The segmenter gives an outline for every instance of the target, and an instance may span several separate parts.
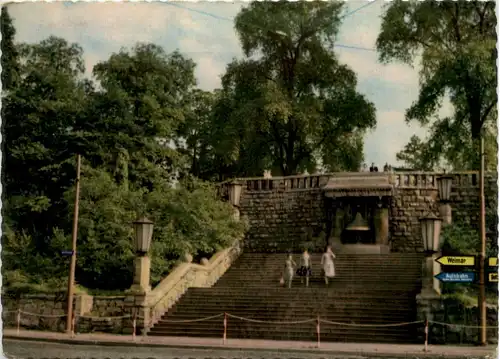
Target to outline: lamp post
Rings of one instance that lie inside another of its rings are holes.
[[[444,225],[448,225],[451,224],[452,218],[451,207],[449,203],[451,195],[451,190],[453,182],[454,177],[450,175],[443,175],[436,178],[437,183],[439,198],[441,203],[440,206],[440,214]]]
[[[77,168],[75,188],[75,204],[73,221],[72,238],[72,247],[70,267],[68,278],[67,301],[67,309],[66,332],[71,333],[72,332],[73,312],[74,288],[76,265],[76,259],[77,241],[78,229],[79,207],[80,180],[81,162],[81,157],[78,153],[77,158]]]
[[[421,226],[421,230],[424,249],[426,256],[423,268],[422,289],[422,293],[435,295],[434,284],[433,286],[434,278],[434,260],[433,255],[439,251],[441,246],[440,236],[442,220],[431,213],[419,219]]]
[[[239,220],[240,214],[239,207],[242,188],[242,184],[238,182],[234,181],[234,182],[229,183],[228,193],[229,197],[229,202],[232,204],[234,212],[234,216],[235,220]]]
[[[134,263],[134,276],[133,283],[130,290],[134,292],[146,293],[151,290],[150,283],[150,259],[147,255],[149,251],[151,243],[153,230],[153,222],[145,217],[142,217],[134,222],[135,235],[134,240],[134,248],[136,253],[136,257]]]

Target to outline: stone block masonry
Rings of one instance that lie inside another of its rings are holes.
[[[300,250],[308,239],[328,230],[330,218],[328,214],[329,208],[322,189],[330,177],[339,176],[349,176],[349,173],[265,178],[246,178],[236,179],[243,185],[240,203],[241,216],[247,216],[250,226],[245,242],[245,250],[253,252],[285,252],[291,250]],[[393,252],[422,252],[422,246],[419,219],[430,212],[439,214],[439,200],[436,179],[439,174],[419,172],[398,172],[391,175],[395,193],[389,201],[389,243]],[[477,172],[455,172],[451,196],[452,222],[474,226],[479,225],[479,177]],[[485,177],[485,194],[487,212],[494,214],[487,218],[488,233],[490,238],[497,238],[497,198],[498,190],[496,173],[487,173]],[[316,243],[316,250],[320,250],[325,243],[320,244]],[[365,174],[355,173],[358,177]]]

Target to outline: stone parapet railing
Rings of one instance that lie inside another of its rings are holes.
[[[442,173],[432,172],[418,172],[395,172],[391,173],[377,172],[344,172],[323,174],[305,175],[265,178],[261,177],[245,178],[237,178],[230,181],[218,184],[221,197],[227,196],[228,184],[232,182],[237,182],[242,184],[244,191],[249,192],[274,192],[314,190],[323,188],[331,177],[361,177],[380,176],[386,174],[391,177],[391,181],[395,188],[408,189],[437,189],[436,178],[443,174]],[[454,176],[453,188],[479,187],[479,175],[477,171],[469,171],[467,172],[455,172],[447,174]],[[485,177],[496,177],[497,173],[487,172]]]
[[[213,286],[230,267],[234,261],[238,258],[242,251],[239,239],[230,247],[213,255],[211,259],[205,264],[183,263],[179,265],[161,282],[146,296],[144,304],[145,311],[144,326],[146,332],[173,306],[190,287],[207,288]]]

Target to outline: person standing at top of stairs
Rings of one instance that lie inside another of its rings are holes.
[[[300,263],[300,267],[297,271],[297,273],[301,278],[301,283],[305,282],[304,281],[304,277],[305,277],[306,287],[310,286],[309,285],[309,279],[312,273],[311,266],[311,258],[309,254],[307,249],[305,249],[301,257]]]
[[[291,288],[292,283],[295,272],[296,263],[293,260],[292,254],[289,254],[286,260],[285,259],[284,278],[285,282],[288,286],[288,288]]]
[[[329,279],[334,277],[335,273],[334,258],[336,258],[333,252],[332,251],[331,246],[327,246],[327,248],[321,259],[321,264],[323,267],[324,272],[325,284],[328,285]]]

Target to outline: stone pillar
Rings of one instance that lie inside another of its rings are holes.
[[[335,251],[339,251],[342,246],[341,239],[341,235],[343,228],[344,223],[343,222],[344,214],[344,210],[341,208],[337,208],[334,215],[333,222],[333,234],[330,239],[329,243]]]
[[[132,320],[127,320],[125,325],[123,329],[123,334],[131,334],[133,331],[133,319],[135,315],[136,321],[136,334],[141,334],[141,333],[145,335],[152,325],[151,318],[150,308],[147,306],[148,298],[147,294],[140,294],[130,293],[124,300],[125,305],[123,315],[130,315]]]
[[[143,293],[147,293],[151,290],[150,281],[150,258],[147,256],[137,256],[134,261],[134,273],[133,284],[130,289],[131,292]]]
[[[441,268],[439,264],[435,262],[435,259],[441,255],[439,254],[433,254],[432,256],[428,256],[423,260],[422,271],[422,291],[416,296],[417,306],[417,320],[427,321],[425,320],[443,322],[444,318],[444,305],[440,295],[441,293],[440,282],[433,277],[440,272]],[[444,327],[440,326],[431,325],[429,333],[429,343],[438,344],[444,343],[445,337],[445,331]],[[424,331],[420,329],[419,334],[424,341]]]
[[[233,216],[235,220],[235,221],[239,221],[240,219],[240,211],[238,207],[234,206],[233,207]]]
[[[451,205],[448,203],[441,203],[439,207],[440,215],[442,219],[443,222],[442,222],[444,226],[449,225],[452,223],[452,212]]]
[[[375,243],[379,245],[388,245],[389,233],[389,212],[388,208],[381,207],[375,209],[374,221],[375,229]]]

